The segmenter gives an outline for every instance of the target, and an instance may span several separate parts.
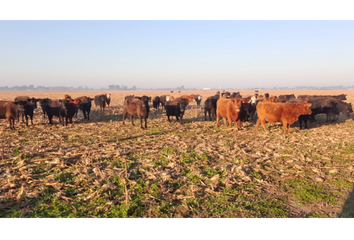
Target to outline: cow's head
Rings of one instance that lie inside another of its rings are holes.
[[[26,104],[27,104],[27,101],[25,101],[19,100],[21,101],[17,101],[13,102],[13,103],[15,107],[16,113],[17,116],[18,112],[23,112]]]
[[[241,107],[242,103],[242,99],[237,98],[233,98],[232,97],[231,102],[234,107],[236,112],[240,112]]]
[[[300,114],[304,115],[308,115],[312,114],[312,112],[310,108],[312,105],[311,103],[303,103],[302,106],[303,106],[302,113]]]

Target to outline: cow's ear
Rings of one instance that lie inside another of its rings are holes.
[[[307,103],[306,105],[309,107],[313,106],[312,105],[312,103]]]
[[[20,103],[16,101],[17,102],[12,102],[17,105]]]

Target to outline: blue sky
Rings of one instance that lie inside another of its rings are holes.
[[[219,87],[226,88],[275,87],[354,85],[354,21],[244,21],[240,20],[224,21],[209,20],[205,21],[126,21],[122,20],[110,21],[0,21],[0,86],[9,86],[34,84],[36,86],[87,86],[92,89],[116,85],[136,86],[140,88],[156,88],[177,87],[183,85],[187,88]]]

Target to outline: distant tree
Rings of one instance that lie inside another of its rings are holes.
[[[132,90],[137,90],[136,86],[134,86],[133,85]]]

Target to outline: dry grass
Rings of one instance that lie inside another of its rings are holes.
[[[230,129],[222,125],[218,129],[214,122],[204,121],[204,111],[193,103],[187,108],[184,125],[175,122],[169,123],[162,110],[151,109],[147,130],[141,130],[137,119],[134,127],[128,122],[122,126],[122,104],[125,95],[144,95],[152,96],[168,94],[175,96],[194,93],[202,95],[204,100],[216,92],[186,91],[171,94],[167,91],[128,92],[112,92],[111,108],[102,113],[94,106],[90,121],[84,120],[81,112],[74,124],[63,127],[56,121],[51,127],[37,109],[34,121],[35,125],[27,128],[24,124],[15,123],[16,131],[9,131],[6,120],[0,120],[2,159],[0,163],[0,212],[2,217],[350,217],[354,216],[351,194],[354,182],[353,167],[354,152],[353,117],[345,119],[342,115],[336,124],[326,124],[323,116],[318,116],[318,122],[310,125],[310,129],[300,131],[296,122],[292,127],[290,135],[283,137],[282,127],[277,124],[271,124],[271,134],[264,134],[263,129],[256,132],[254,126],[249,123],[242,130]],[[20,95],[36,97],[62,98],[66,92],[1,92],[1,100],[11,100]],[[354,91],[267,91],[271,94],[348,94],[348,102],[354,103]],[[103,92],[70,92],[71,97],[86,96],[92,97]],[[254,91],[240,91],[243,96],[252,95]]]

